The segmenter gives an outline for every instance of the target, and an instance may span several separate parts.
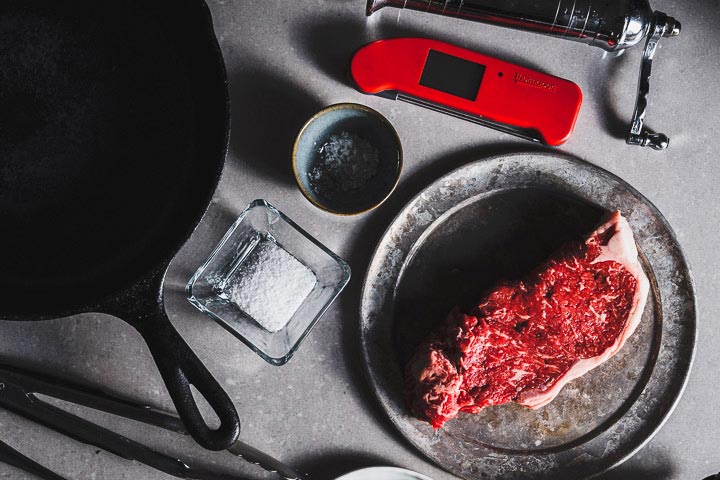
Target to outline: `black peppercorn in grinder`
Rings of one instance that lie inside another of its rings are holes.
[[[611,52],[617,52],[640,43],[643,39],[647,39],[642,63],[635,111],[626,141],[630,145],[649,146],[659,151],[668,147],[669,140],[666,135],[645,130],[643,124],[649,90],[649,81],[653,56],[660,38],[677,36],[680,32],[681,23],[661,12],[653,11],[647,0],[409,0],[367,0],[367,15],[387,6],[404,8],[529,31],[586,43]]]

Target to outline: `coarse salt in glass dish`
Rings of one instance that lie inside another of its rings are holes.
[[[197,308],[208,315],[250,347],[265,360],[274,365],[283,365],[291,358],[301,342],[347,284],[350,277],[350,268],[344,261],[299,227],[265,200],[254,200],[240,215],[210,256],[191,278],[186,288],[188,300]]]

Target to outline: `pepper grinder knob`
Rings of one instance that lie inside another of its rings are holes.
[[[681,31],[681,23],[672,17],[667,17],[667,27],[663,36],[667,38],[674,37],[678,36]]]
[[[648,146],[657,151],[664,150],[669,147],[669,138],[667,135],[660,133],[651,133],[643,130],[641,134],[636,134],[630,133],[626,140],[626,144],[646,147]]]

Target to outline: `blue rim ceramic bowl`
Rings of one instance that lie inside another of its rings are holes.
[[[339,215],[353,215],[370,211],[384,202],[394,190],[399,180],[402,167],[402,149],[399,137],[391,123],[378,112],[366,106],[352,103],[341,103],[327,107],[316,114],[307,121],[299,133],[294,144],[292,156],[293,169],[296,182],[304,196],[318,208]],[[350,178],[352,188],[339,188],[327,195],[317,189],[313,182],[314,171],[321,160],[320,151],[334,135],[342,135],[347,133],[368,143],[377,154],[378,164],[359,182]]]

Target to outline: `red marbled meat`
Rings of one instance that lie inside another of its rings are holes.
[[[523,280],[503,283],[488,292],[480,302],[467,312],[455,307],[442,326],[433,332],[419,347],[406,367],[405,386],[407,402],[414,415],[438,428],[461,412],[477,413],[486,406],[515,402],[533,409],[541,407],[553,400],[565,384],[599,365],[617,353],[638,325],[648,296],[649,282],[641,267],[632,233],[626,220],[617,211],[584,241],[567,244]]]

